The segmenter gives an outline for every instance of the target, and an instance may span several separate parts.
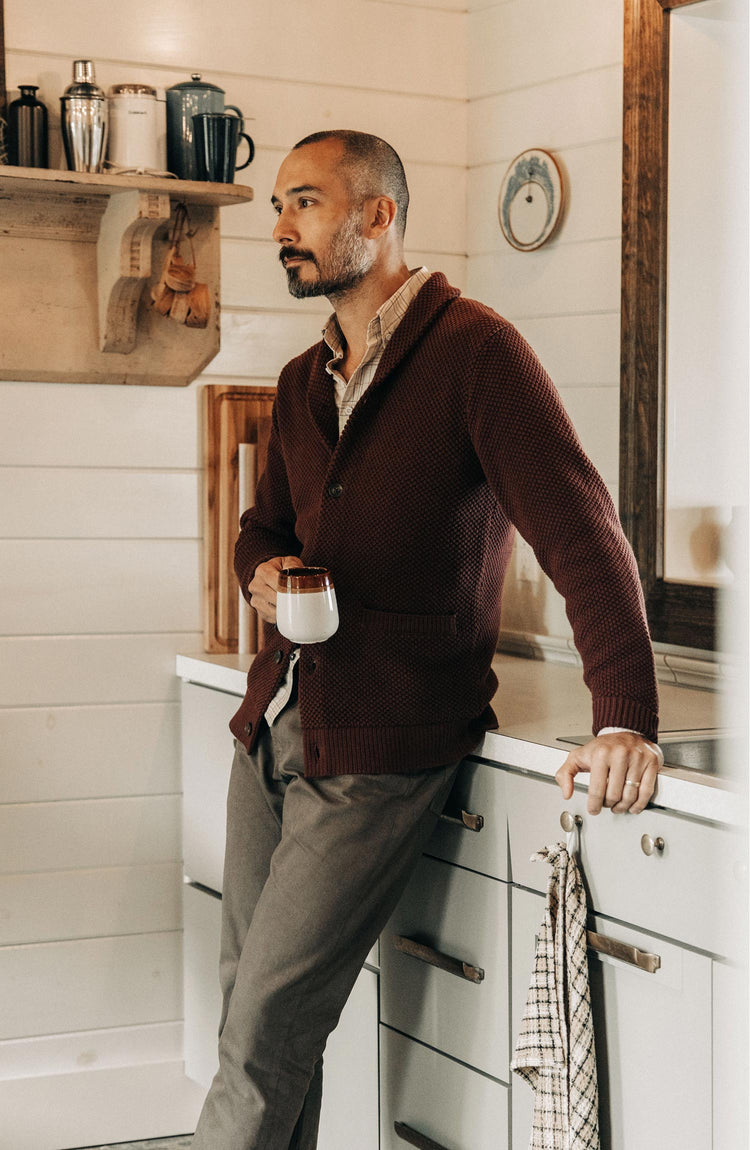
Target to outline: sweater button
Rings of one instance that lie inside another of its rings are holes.
[[[328,485],[327,491],[329,496],[332,498],[338,499],[343,493],[343,484],[335,482]]]
[[[244,733],[248,736],[252,735],[253,727],[253,722],[249,722],[245,724]]]
[[[283,651],[279,649],[274,652],[273,659],[276,664],[280,664],[282,661],[284,656]]]

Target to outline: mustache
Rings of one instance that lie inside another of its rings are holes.
[[[279,251],[279,260],[283,263],[288,259],[300,259],[309,260],[315,264],[316,262],[312,252],[305,249],[297,249],[291,246],[283,246]]]

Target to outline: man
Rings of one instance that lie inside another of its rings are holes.
[[[498,684],[490,667],[499,631],[499,597],[515,524],[528,540],[565,599],[592,696],[596,739],[569,755],[557,778],[569,798],[577,771],[590,771],[589,810],[642,811],[653,791],[660,760],[653,662],[635,564],[604,485],[585,455],[545,372],[516,330],[487,307],[461,297],[440,274],[408,270],[402,251],[409,196],[400,159],[384,141],[360,133],[328,131],[301,140],[280,167],[272,201],[278,217],[274,231],[292,296],[326,295],[335,309],[320,342],[286,365],[279,381],[266,469],[258,485],[256,506],[244,513],[234,562],[241,585],[266,625],[266,644],[251,668],[247,695],[231,724],[238,746],[229,789],[221,967],[224,1007],[220,1028],[220,1065],[193,1142],[195,1150],[313,1150],[316,1144],[322,1053],[366,954],[390,915],[430,834],[462,759],[497,722],[489,705]],[[327,642],[297,649],[275,631],[276,580],[283,566],[330,566],[339,602],[340,628]]]

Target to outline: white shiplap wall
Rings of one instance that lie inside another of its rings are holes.
[[[585,447],[617,500],[618,462],[623,0],[472,0],[468,17],[468,294],[484,300],[516,324],[535,349],[557,385]],[[530,146],[551,150],[562,167],[569,196],[565,216],[556,237],[536,252],[517,252],[506,243],[497,223],[497,196],[506,167],[516,155]],[[562,601],[524,546],[517,546],[507,583],[503,607],[503,630],[550,637],[561,645],[573,644]]]
[[[0,382],[0,1070],[0,1149],[47,1150],[191,1130],[202,1091],[191,1091],[181,1072],[181,947],[178,725],[174,654],[200,646],[199,381],[184,390]],[[389,138],[405,160],[413,197],[408,236],[410,260],[441,269],[461,288],[466,279],[466,14],[450,0],[396,4],[380,0],[280,0],[272,6],[228,0],[213,6],[197,0],[124,0],[115,6],[80,0],[72,7],[5,0],[8,84],[39,83],[56,133],[58,97],[69,81],[72,58],[93,58],[101,86],[138,78],[164,88],[200,70],[245,111],[257,148],[256,161],[239,177],[255,188],[255,202],[222,212],[223,348],[203,378],[272,384],[283,362],[318,337],[326,301],[295,302],[288,297],[269,232],[274,222],[269,200],[278,164],[297,138],[325,126],[370,130]]]

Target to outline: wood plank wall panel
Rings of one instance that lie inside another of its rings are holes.
[[[157,1064],[148,1062],[138,1065],[90,1070],[77,1073],[25,1078],[0,1083],[0,1112],[7,1117],[2,1131],[13,1150],[72,1150],[90,1143],[91,1132],[96,1131],[97,1143],[109,1145],[122,1142],[122,1132],[127,1131],[128,1141],[144,1141],[194,1130],[206,1091],[185,1077],[181,1060]]]
[[[180,804],[178,795],[163,795],[63,801],[29,804],[7,804],[0,808],[0,870],[5,874],[51,871],[61,869],[123,866],[180,860]]]
[[[0,534],[6,539],[147,539],[198,540],[199,475],[194,471],[121,470],[113,468],[28,466],[0,468]],[[22,490],[23,500],[17,497]]]
[[[175,701],[104,705],[71,705],[59,707],[6,707],[0,711],[0,743],[3,749],[0,771],[0,792],[5,803],[29,803],[83,798],[176,793],[180,791],[179,752],[179,704]],[[123,769],[124,748],[127,752],[127,769]]]
[[[29,706],[43,708],[90,703],[136,703],[177,700],[178,689],[174,671],[176,653],[200,649],[200,636],[197,631],[159,634],[113,635],[32,636],[0,638],[0,697],[6,707]],[[128,771],[129,747],[126,743],[122,749],[122,770]]]
[[[552,150],[588,145],[594,140],[621,139],[622,69],[621,64],[573,76],[557,76],[540,85],[479,97],[470,101],[468,151],[470,179],[473,167],[507,156],[512,158],[528,147],[542,146]],[[530,139],[537,139],[538,145],[529,144]],[[509,0],[509,4],[517,4],[520,0]],[[560,232],[556,242],[563,240]]]
[[[38,874],[17,874],[0,877],[0,904],[4,908],[0,926],[0,946],[132,934],[181,929],[182,921],[180,899],[181,861],[146,865],[132,865],[104,868],[97,859],[97,870],[48,871]]]
[[[0,1039],[77,1030],[176,1020],[182,1016],[181,986],[172,973],[180,968],[181,931],[3,947],[0,951]]]
[[[619,374],[623,0],[604,5],[596,0],[563,0],[551,6],[544,0],[478,0],[470,6],[468,62],[469,89],[468,158],[468,293],[486,301],[515,323],[533,346],[554,379],[583,442],[616,499],[618,478]],[[503,240],[497,221],[497,198],[504,173],[515,155],[532,145],[553,151],[565,174],[569,201],[557,236],[536,252],[518,253]],[[521,564],[515,554],[506,584],[503,609],[506,628],[568,640],[572,635],[561,598],[536,565]]]
[[[0,402],[3,417],[0,423],[0,461],[4,467],[55,468],[56,478],[66,481],[60,470],[68,468],[87,468],[105,484],[112,482],[111,469],[117,469],[125,482],[145,482],[141,472],[146,468],[152,479],[156,473],[171,475],[175,469],[196,469],[199,461],[197,417],[199,384],[195,383],[184,389],[144,387],[93,387],[87,385],[44,383],[19,383],[0,381]]]
[[[207,72],[219,72],[317,84],[331,68],[330,59],[321,61],[324,47],[346,45],[346,50],[335,52],[335,78],[338,86],[423,94],[441,92],[458,99],[464,96],[466,81],[463,13],[405,6],[399,11],[397,34],[393,10],[375,0],[344,4],[339,0],[318,0],[313,7],[303,0],[288,0],[272,13],[240,0],[224,0],[220,25],[211,9],[191,3],[184,19],[176,26],[169,12],[155,9],[143,0],[132,0],[110,10],[104,22],[97,0],[77,0],[76,22],[66,21],[63,14],[50,10],[42,30],[34,20],[23,19],[22,0],[7,0],[6,5],[6,42],[11,49],[38,53],[47,47],[72,60],[81,50],[81,28],[85,28],[88,56],[111,61],[116,47],[117,59],[185,69],[192,60]],[[305,45],[305,50],[289,51],[289,34],[296,45]],[[13,83],[12,56],[9,52],[9,85]]]
[[[610,9],[617,4],[603,4],[598,0],[559,0],[552,4],[545,0],[523,0],[519,2],[489,4],[469,22],[469,50],[471,57],[468,79],[470,99],[547,84],[553,78],[577,75],[620,63],[622,59],[622,24],[612,17]],[[502,60],[488,46],[501,46]],[[535,35],[529,35],[530,28],[536,28]]]
[[[173,1062],[182,1058],[182,1024],[178,1021],[121,1028],[101,1028],[34,1037],[0,1042],[0,1083],[12,1079],[56,1075],[71,1075],[84,1066],[108,1067],[131,1066],[137,1064]],[[0,1085],[0,1113],[8,1113],[2,1109],[2,1085]]]
[[[8,846],[0,889],[11,912],[0,940],[0,986],[12,997],[0,1046],[0,1112],[23,1113],[23,1123],[4,1128],[16,1150],[49,1150],[186,1131],[196,1115],[182,1098],[154,1129],[155,1102],[169,1067],[179,1080],[180,932],[174,906],[180,851],[174,823],[180,788],[174,656],[178,650],[200,650],[200,379],[183,390],[0,382],[0,664],[0,804],[0,820]],[[82,0],[73,22],[49,4],[42,23],[23,0],[6,0],[9,87],[35,81],[51,113],[51,164],[61,165],[56,109],[76,56],[94,58],[100,85],[138,80],[164,88],[200,71],[245,111],[256,146],[256,161],[238,177],[256,190],[254,203],[222,212],[222,349],[205,374],[206,381],[274,386],[282,365],[318,338],[329,304],[290,299],[270,235],[274,220],[269,201],[279,163],[295,140],[326,125],[370,130],[390,140],[403,157],[413,192],[409,229],[409,260],[444,270],[460,287],[466,279],[466,13],[456,0],[395,4],[380,0],[283,1],[274,8],[223,0],[220,22],[206,5],[187,4],[178,25],[146,0],[124,0],[103,22],[94,0]],[[291,26],[307,51],[290,55],[282,27]],[[148,1064],[148,1090],[132,1063]],[[342,47],[331,67],[331,44]]]
[[[39,635],[126,632],[189,631],[199,610],[194,572],[199,560],[198,540],[70,540],[6,540],[0,556],[0,581],[6,590],[0,602],[0,632],[6,635],[34,633]]]

